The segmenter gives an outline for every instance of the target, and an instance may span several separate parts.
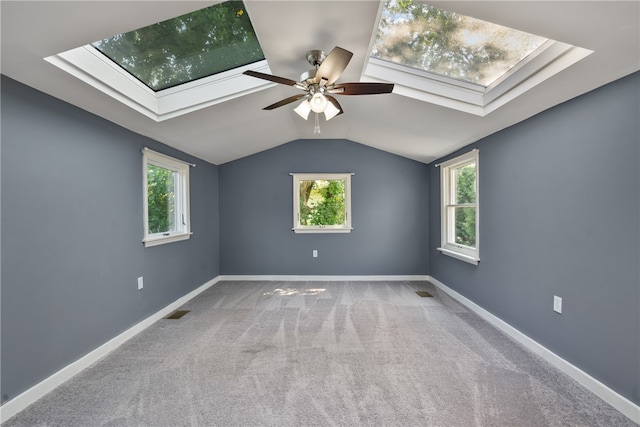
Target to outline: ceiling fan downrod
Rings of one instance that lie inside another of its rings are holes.
[[[311,65],[317,69],[322,63],[325,60],[326,56],[325,52],[321,50],[311,50],[307,52],[306,57],[307,60],[310,64]]]

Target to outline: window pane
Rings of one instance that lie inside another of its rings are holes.
[[[453,208],[455,213],[455,243],[475,248],[476,242],[476,207],[458,207]]]
[[[177,173],[171,170],[149,164],[147,168],[148,220],[148,234],[164,233],[176,230],[176,216],[175,195],[176,177]]]
[[[474,164],[469,164],[454,170],[454,176],[455,200],[454,204],[457,204],[476,203],[476,170],[475,162]]]
[[[94,47],[152,89],[156,91],[215,74],[265,59],[242,1],[229,1],[129,32],[121,34],[93,43]]]
[[[488,86],[548,40],[548,39],[437,8],[417,1],[405,1],[387,0],[380,22],[371,56],[417,69],[484,86]]]
[[[345,180],[301,180],[299,188],[300,204],[300,225],[307,226],[321,226],[344,225],[345,219]]]

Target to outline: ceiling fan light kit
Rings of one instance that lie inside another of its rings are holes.
[[[328,103],[327,99],[322,93],[316,92],[312,97],[310,101],[309,102],[311,106],[312,111],[316,113],[322,113],[324,112],[326,108]]]
[[[311,111],[311,105],[308,100],[304,100],[299,106],[294,109],[294,113],[295,112],[301,117],[306,120],[308,119],[309,114]]]
[[[328,103],[326,108],[324,111],[324,113],[326,121],[330,120],[341,112],[341,110],[335,107],[332,103]]]
[[[307,61],[315,68],[302,74],[299,81],[248,70],[243,74],[302,89],[306,94],[292,96],[263,108],[268,111],[283,106],[301,99],[304,100],[293,110],[306,121],[311,111],[316,112],[314,133],[319,135],[319,115],[323,112],[327,121],[344,112],[334,95],[359,95],[392,93],[394,85],[390,83],[364,83],[358,82],[337,84],[335,83],[348,64],[353,54],[343,48],[335,47],[327,56],[322,50],[310,50],[306,55]]]

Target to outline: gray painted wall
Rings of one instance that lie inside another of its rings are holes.
[[[473,144],[481,149],[481,263],[477,267],[442,255],[434,249],[439,245],[439,169],[343,140],[301,140],[218,167],[186,155],[2,77],[2,237],[2,331],[2,402],[12,398],[218,274],[430,274],[504,320],[633,401],[639,403],[640,354],[639,199],[639,73],[635,74]],[[141,163],[139,151],[144,145],[198,164],[192,171],[192,221],[195,234],[189,241],[146,249],[142,247]],[[292,231],[291,172],[356,172],[353,181],[354,232],[347,235],[295,235]],[[552,295],[564,297],[564,314],[552,312]],[[136,291],[136,277],[145,277],[145,290]],[[311,258],[311,249],[319,249],[319,259]]]
[[[220,166],[220,208],[221,274],[280,275],[388,275],[428,274],[428,222],[427,165],[345,140],[327,140],[315,139],[296,141]],[[348,234],[296,234],[291,230],[293,223],[292,172],[352,172],[352,232]],[[318,258],[312,258],[312,249],[318,249]]]
[[[218,201],[218,168],[126,130],[89,113],[24,86],[2,76],[1,241],[1,385],[3,402],[14,397],[219,274]],[[192,227],[195,234],[189,240],[145,249],[142,244],[142,163],[140,150],[144,146],[198,164],[190,170]],[[144,290],[137,291],[137,276],[144,276]]]
[[[480,265],[476,267],[441,254],[436,249],[440,242],[439,169],[430,163],[430,274],[632,401],[640,404],[640,306],[639,247],[640,161],[639,100],[640,74],[636,73],[550,110],[474,144],[480,151]],[[552,311],[553,295],[563,297],[563,312],[560,316]]]

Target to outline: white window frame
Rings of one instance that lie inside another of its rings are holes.
[[[274,82],[269,82],[242,74],[247,70],[253,70],[268,74],[272,74],[266,60],[260,61],[159,91],[154,91],[89,44],[44,58],[45,60],[153,120],[159,122],[176,117],[249,94],[276,86]]]
[[[480,259],[479,253],[480,245],[479,220],[479,204],[480,200],[479,187],[479,152],[476,148],[464,154],[440,164],[441,190],[441,247],[436,248],[444,254],[475,265],[479,265]],[[476,200],[474,204],[455,205],[455,194],[453,194],[453,171],[470,163],[475,163],[475,188]],[[474,207],[476,219],[475,224],[476,228],[475,233],[476,243],[474,247],[459,244],[455,242],[455,212],[452,208],[456,207]]]
[[[296,233],[350,233],[352,229],[351,212],[351,177],[354,173],[291,173],[293,180],[293,226],[292,230]],[[331,226],[327,225],[317,226],[308,226],[300,224],[300,198],[299,189],[300,181],[307,181],[310,180],[345,180],[345,219],[344,224]]]
[[[143,174],[143,219],[144,233],[143,242],[145,247],[149,247],[189,239],[191,235],[190,221],[189,172],[190,164],[166,155],[144,148],[143,151],[143,166],[142,170]],[[160,233],[148,233],[148,193],[147,170],[148,165],[152,165],[171,170],[176,172],[175,195],[176,217],[182,219],[176,223],[176,229],[168,232]]]

